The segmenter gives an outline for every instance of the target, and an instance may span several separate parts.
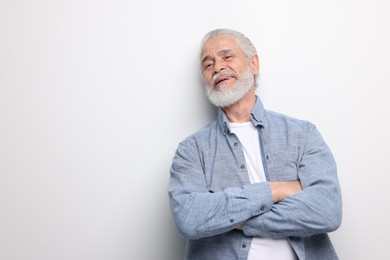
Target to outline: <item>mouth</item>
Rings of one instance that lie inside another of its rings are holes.
[[[222,77],[221,77],[216,80],[214,85],[217,85],[222,82],[231,79],[229,78],[233,78],[230,76],[228,77],[226,76]]]
[[[234,75],[219,75],[221,76],[217,76],[213,82],[212,86],[213,85],[215,87],[219,85],[219,84],[228,80],[236,78]]]

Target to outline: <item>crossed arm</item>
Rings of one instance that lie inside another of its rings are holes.
[[[277,203],[282,200],[290,196],[292,196],[301,191],[302,189],[300,182],[301,181],[289,181],[285,182],[269,182],[270,187],[272,196],[272,199],[273,203]],[[242,226],[240,224],[236,229],[242,230]]]
[[[248,236],[257,236],[279,238],[293,236],[302,237],[325,233],[335,230],[341,223],[341,199],[334,160],[321,138],[317,138],[318,133],[314,131],[302,159],[299,163],[299,181],[279,182],[264,182],[244,185],[240,187],[231,187],[219,192],[212,193],[208,190],[202,167],[199,165],[199,161],[192,159],[197,157],[196,148],[184,145],[179,146],[171,170],[171,177],[168,189],[172,213],[179,232],[188,239],[197,239],[221,234],[232,230],[238,227]],[[319,145],[320,149],[311,148]],[[318,145],[310,142],[321,142]],[[181,163],[174,163],[177,159]]]

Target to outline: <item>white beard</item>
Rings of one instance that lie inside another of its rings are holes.
[[[210,86],[206,84],[205,89],[206,89],[206,93],[211,103],[218,107],[226,107],[231,105],[235,103],[241,99],[251,88],[254,82],[254,75],[250,72],[249,65],[243,73],[241,78],[237,80],[236,85],[230,88],[222,82],[219,86],[219,90],[215,90]],[[217,78],[223,71],[213,77]]]

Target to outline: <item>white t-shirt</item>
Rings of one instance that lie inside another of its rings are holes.
[[[251,183],[263,182],[266,181],[261,155],[258,129],[250,122],[245,122],[243,123],[230,123],[231,131],[239,138],[243,150]],[[264,260],[296,260],[297,258],[292,248],[287,239],[277,239],[258,237],[253,237],[247,260],[255,260],[259,259]]]

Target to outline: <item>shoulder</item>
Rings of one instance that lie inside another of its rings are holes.
[[[274,127],[279,127],[291,129],[294,129],[298,131],[306,131],[311,128],[315,127],[314,124],[306,120],[304,120],[293,117],[280,113],[273,111],[268,110],[264,110],[264,115],[265,123],[267,126]]]
[[[306,146],[308,144],[314,146],[322,146],[326,144],[321,134],[317,128],[316,125],[306,120],[299,119],[279,113],[272,111],[265,111],[264,122],[265,134],[272,142],[277,143],[287,143],[291,145],[298,144]]]
[[[179,145],[182,146],[196,146],[198,147],[202,145],[202,143],[208,142],[208,141],[212,136],[216,136],[220,131],[218,122],[216,120],[204,126],[195,132],[186,137],[185,139],[181,141]]]
[[[281,142],[290,143],[306,143],[309,139],[322,140],[321,135],[315,125],[309,121],[300,119],[276,112],[267,110],[265,110],[263,123],[264,127],[264,132],[271,141],[276,143]]]
[[[203,161],[203,153],[210,150],[213,145],[211,144],[215,143],[215,137],[219,134],[216,132],[221,132],[217,121],[213,121],[195,132],[191,134],[179,143],[175,154],[175,158],[182,158],[186,160],[198,160]]]

